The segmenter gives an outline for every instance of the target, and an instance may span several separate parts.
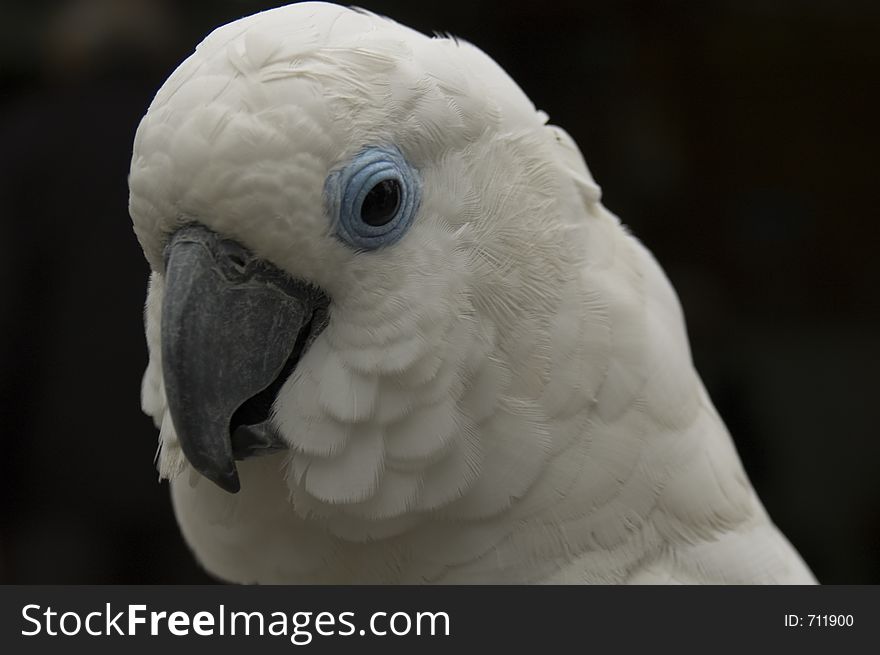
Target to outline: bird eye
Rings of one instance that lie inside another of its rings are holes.
[[[369,147],[361,151],[344,167],[331,173],[325,184],[325,200],[329,215],[335,220],[337,237],[355,248],[373,249],[394,243],[401,238],[411,223],[418,208],[420,192],[420,183],[417,172],[406,161],[398,149],[391,147]]]
[[[369,226],[380,226],[385,225],[392,220],[399,207],[400,201],[400,182],[394,179],[386,179],[376,184],[365,196],[361,209],[361,220]]]

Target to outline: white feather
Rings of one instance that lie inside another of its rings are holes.
[[[171,479],[175,511],[187,541],[210,572],[238,582],[572,582],[813,582],[812,574],[766,515],[739,462],[732,442],[693,369],[679,301],[656,261],[600,203],[601,193],[571,137],[548,121],[494,62],[469,43],[421,35],[378,16],[323,3],[303,3],[267,11],[219,28],[165,81],[138,128],[130,169],[130,214],[153,273],[145,311],[150,358],[142,390],[142,405],[161,428],[160,472]],[[243,491],[232,497],[204,481],[191,487],[180,473],[187,468],[166,410],[161,357],[162,250],[168,233],[189,220],[199,220],[330,296],[330,323],[309,348],[275,399],[272,420],[291,452],[238,463]],[[324,179],[367,144],[394,144],[417,170],[423,187],[414,225],[399,243],[370,253],[358,252],[336,239],[323,202]]]

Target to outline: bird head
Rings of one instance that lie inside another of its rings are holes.
[[[153,272],[147,306],[147,333],[152,357],[144,381],[143,404],[160,426],[160,470],[171,478],[190,466],[228,492],[248,491],[247,461],[260,455],[273,458],[299,513],[395,526],[426,512],[458,508],[462,515],[492,514],[526,491],[555,447],[545,422],[550,371],[576,336],[576,319],[566,319],[565,300],[591,247],[601,251],[605,230],[584,220],[582,206],[598,205],[598,192],[569,137],[551,125],[500,67],[474,46],[453,38],[428,37],[372,14],[320,3],[302,3],[251,16],[215,30],[161,87],[137,130],[130,172],[130,211],[134,229]]]

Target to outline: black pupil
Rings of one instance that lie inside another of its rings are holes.
[[[371,189],[364,199],[361,209],[361,220],[369,226],[381,226],[387,224],[395,215],[400,203],[400,186],[398,180],[388,179],[380,182]]]

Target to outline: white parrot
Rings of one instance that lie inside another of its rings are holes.
[[[368,12],[320,3],[301,3],[246,17],[213,31],[164,83],[137,129],[129,178],[131,218],[152,272],[146,304],[146,332],[150,356],[142,391],[143,407],[160,428],[159,474],[171,481],[172,502],[184,537],[205,569],[224,580],[251,583],[813,583],[815,578],[763,509],[691,361],[682,312],[673,289],[653,257],[600,202],[600,192],[571,137],[548,121],[498,65],[473,45],[453,38],[428,37]]]

